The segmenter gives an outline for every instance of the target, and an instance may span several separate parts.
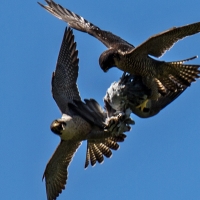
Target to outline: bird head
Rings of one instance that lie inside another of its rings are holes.
[[[101,55],[99,59],[99,64],[101,68],[104,72],[106,72],[111,68],[118,65],[118,61],[120,60],[120,56],[117,50],[113,49],[109,49],[105,51],[101,54]]]
[[[53,121],[50,126],[51,131],[56,134],[60,136],[61,136],[63,131],[64,131],[67,124],[63,119],[57,119]]]
[[[73,137],[73,130],[72,132],[74,125],[73,120],[71,116],[64,114],[63,113],[62,118],[54,120],[51,124],[50,128],[52,132],[60,136],[62,140],[67,140]]]

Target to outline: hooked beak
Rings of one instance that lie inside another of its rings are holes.
[[[66,123],[63,121],[54,120],[51,124],[50,128],[52,132],[58,135],[62,135],[62,134],[61,130],[62,131],[65,129]]]

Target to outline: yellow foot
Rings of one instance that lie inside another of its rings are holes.
[[[145,100],[145,101],[136,107],[137,108],[139,109],[140,107],[142,112],[143,112],[143,109],[146,108],[146,105],[148,101],[148,99]]]

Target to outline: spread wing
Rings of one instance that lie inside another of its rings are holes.
[[[52,76],[52,91],[53,97],[56,102],[62,113],[68,114],[68,104],[69,102],[73,102],[73,100],[81,100],[76,82],[77,82],[78,72],[78,65],[79,59],[77,58],[78,52],[76,49],[76,44],[74,41],[74,36],[72,31],[70,28],[66,28],[60,50],[56,66],[56,69]]]
[[[175,44],[178,40],[182,39],[187,36],[190,36],[196,34],[200,32],[200,22],[196,22],[198,23],[195,23],[187,25],[180,27],[175,27],[168,30],[155,35],[151,37],[143,43],[130,52],[128,53],[134,55],[139,53],[140,54],[151,55],[156,57],[160,57],[161,56]]]
[[[47,199],[50,200],[56,199],[65,187],[68,176],[68,173],[67,169],[74,155],[81,143],[82,142],[70,141],[61,141],[59,145],[53,155],[49,161],[47,165],[44,173],[43,178],[45,178],[46,186]]]
[[[121,50],[123,52],[129,51],[135,47],[126,41],[110,32],[102,30],[100,28],[89,22],[82,17],[74,13],[58,4],[51,0],[45,0],[48,5],[42,5],[42,4],[38,2],[42,7],[48,11],[53,15],[58,18],[66,22],[67,22],[70,27],[80,31],[85,32],[93,36],[99,40],[108,48],[113,48]]]

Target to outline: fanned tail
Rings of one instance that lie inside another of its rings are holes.
[[[93,167],[96,163],[96,162],[101,163],[103,163],[104,159],[104,156],[108,158],[109,158],[112,156],[112,152],[111,149],[114,150],[118,150],[119,148],[119,146],[118,142],[123,142],[126,137],[126,135],[125,134],[121,134],[118,136],[110,137],[103,140],[105,141],[101,142],[95,141],[97,142],[92,141],[88,141],[87,146],[87,150],[86,155],[85,166],[83,167],[87,168],[89,165],[90,162]]]
[[[172,76],[171,78],[178,83],[184,86],[190,86],[192,82],[196,81],[194,80],[200,77],[200,69],[199,71],[200,65],[195,65],[187,64],[189,65],[183,64],[183,63],[194,59],[198,57],[196,56],[195,56],[193,57],[179,61],[172,62],[169,64],[171,64],[178,70],[180,71],[178,73],[170,75]]]
[[[186,64],[183,63],[194,59],[198,57],[196,56],[190,58],[178,61],[168,62],[167,63],[167,64],[169,68],[168,74],[169,74],[167,78],[166,77],[161,79],[160,80],[165,87],[169,90],[174,91],[178,88],[182,88],[187,87],[191,85],[191,83],[196,81],[196,79],[200,77],[200,65]]]

